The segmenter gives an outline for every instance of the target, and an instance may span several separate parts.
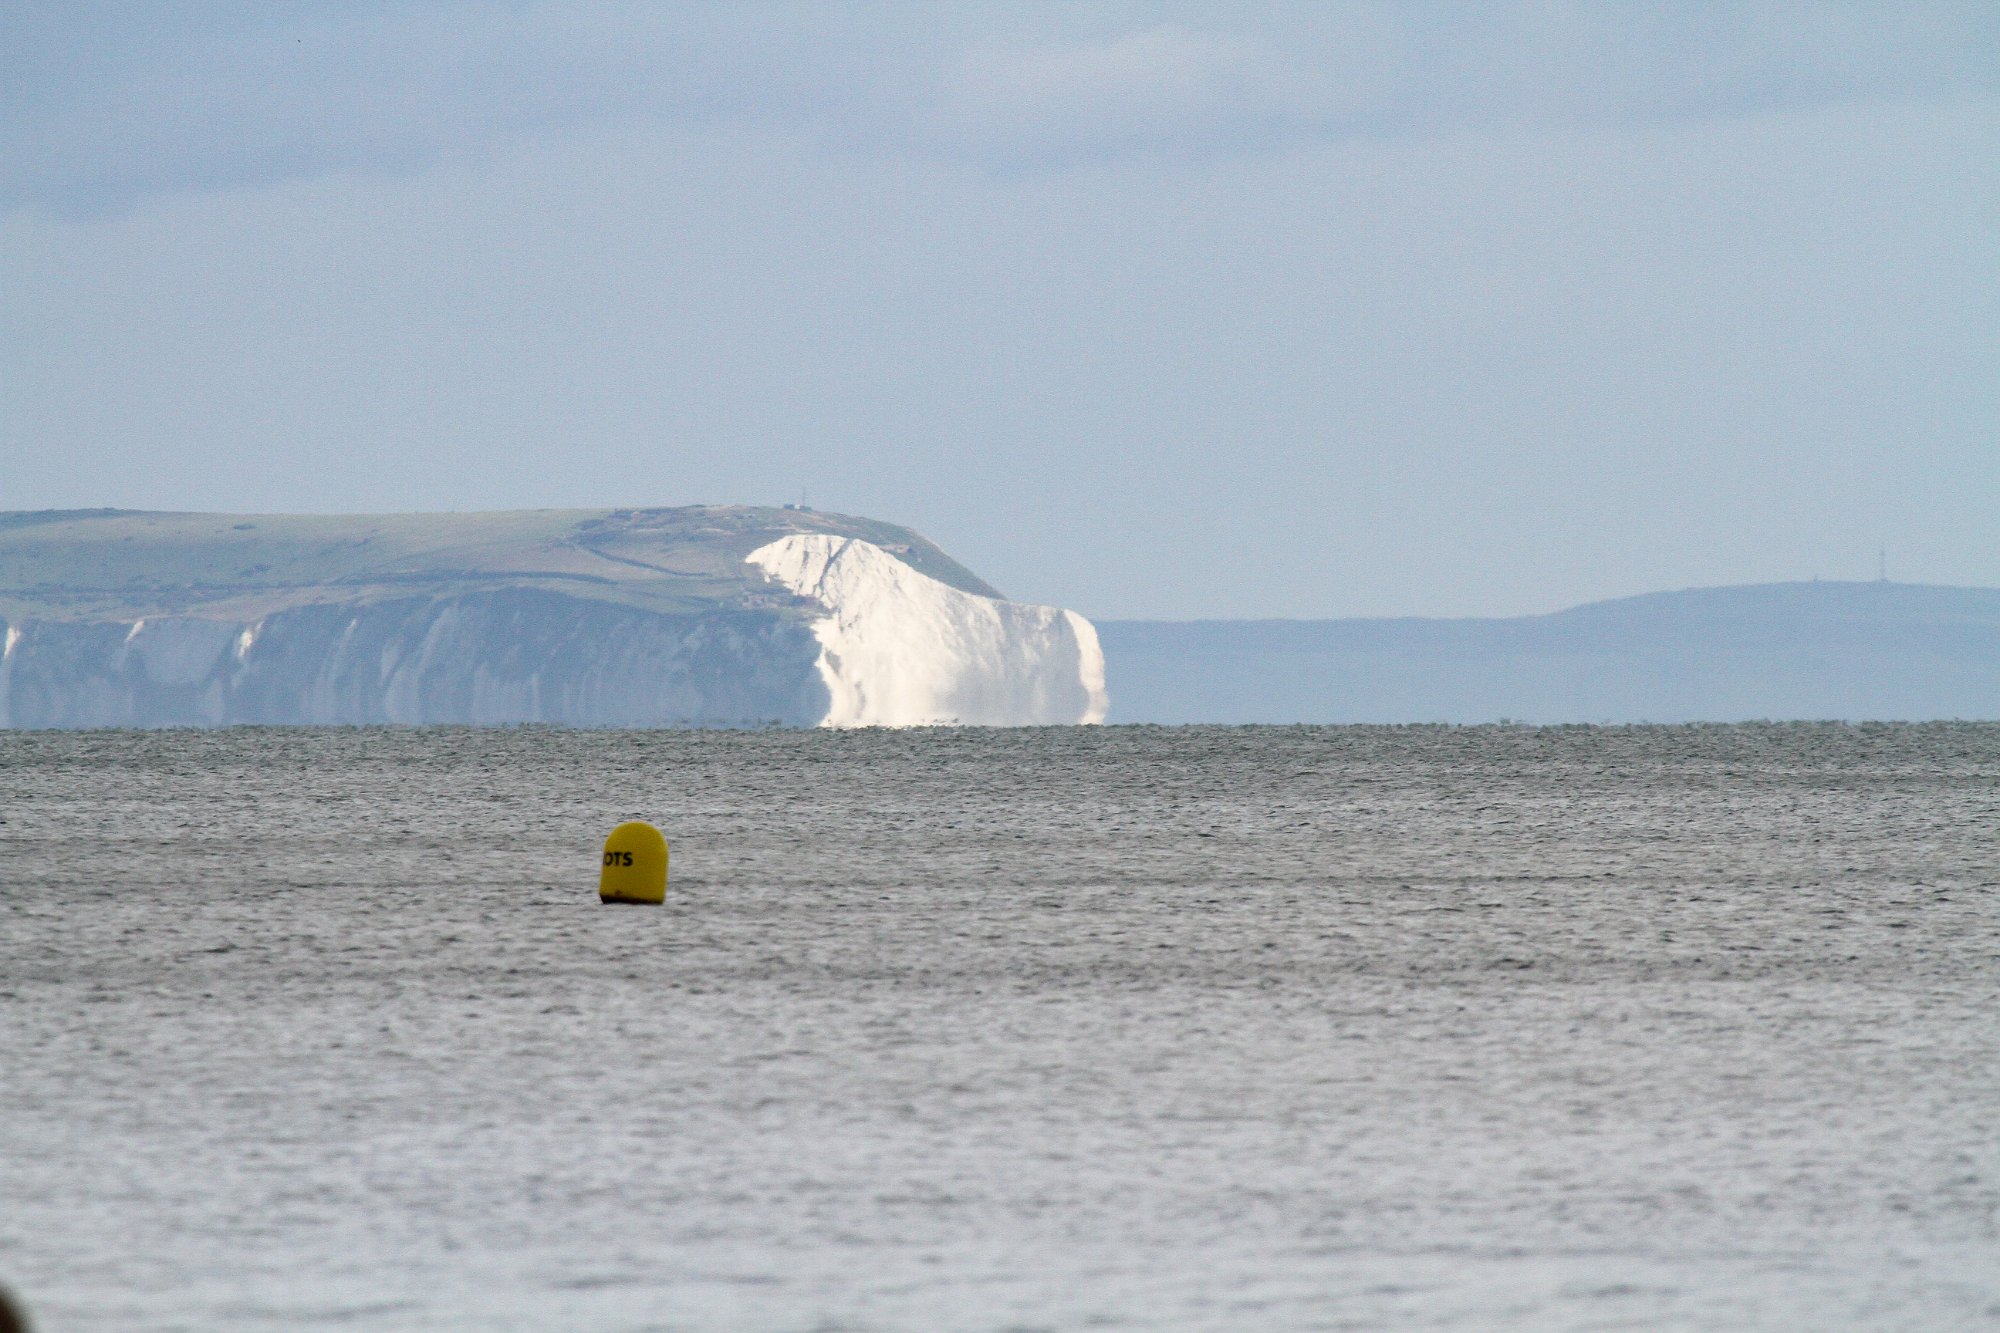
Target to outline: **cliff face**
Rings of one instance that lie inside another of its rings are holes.
[[[1093,627],[1079,615],[1058,608],[1020,604],[965,593],[911,569],[871,543],[823,535],[798,535],[754,551],[748,559],[781,585],[827,609],[811,626],[820,649],[816,666],[828,698],[826,725],[1006,724],[1023,721],[1099,723],[1106,713],[1103,659]]]
[[[1088,624],[1068,612],[1007,602],[915,533],[864,520],[789,511],[703,508],[688,510],[330,519],[122,514],[0,516],[0,727],[49,727],[262,724],[891,725],[957,721],[998,725],[1095,721],[1103,716],[1101,659]],[[818,558],[816,576],[791,576]]]
[[[818,646],[807,626],[766,613],[655,614],[534,590],[383,602],[359,608],[329,605],[296,608],[250,623],[175,616],[142,618],[128,624],[40,622],[8,627],[5,660],[0,663],[0,726],[58,727],[262,724],[556,723],[574,725],[812,725],[827,713],[827,695],[814,666]]]

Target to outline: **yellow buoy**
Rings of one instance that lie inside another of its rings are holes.
[[[628,821],[613,828],[604,845],[600,883],[600,897],[603,902],[657,904],[663,903],[668,871],[668,844],[659,829],[644,821]]]

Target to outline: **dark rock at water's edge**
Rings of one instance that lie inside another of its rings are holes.
[[[1810,582],[1692,590],[1598,602],[1550,615],[1504,619],[1370,619],[1310,621],[1098,621],[1116,723],[1682,722],[1799,719],[1895,720],[2000,719],[2000,589],[1873,583]]]

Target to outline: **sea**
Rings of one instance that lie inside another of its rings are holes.
[[[158,1330],[1970,1329],[2000,1326],[2000,725],[1759,725],[1650,727],[1251,727],[854,730],[255,729],[0,733],[0,1277],[41,1333]],[[602,839],[628,817],[657,823],[672,847],[664,906],[604,906],[596,896]]]

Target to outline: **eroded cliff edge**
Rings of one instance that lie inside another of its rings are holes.
[[[1087,622],[1069,612],[1009,602],[916,532],[871,520],[802,510],[706,506],[673,509],[366,516],[242,516],[104,511],[0,514],[0,727],[52,727],[262,724],[883,725],[953,722],[1005,725],[1099,721],[1104,714],[1101,654]],[[770,552],[823,549],[820,574],[807,586]]]

